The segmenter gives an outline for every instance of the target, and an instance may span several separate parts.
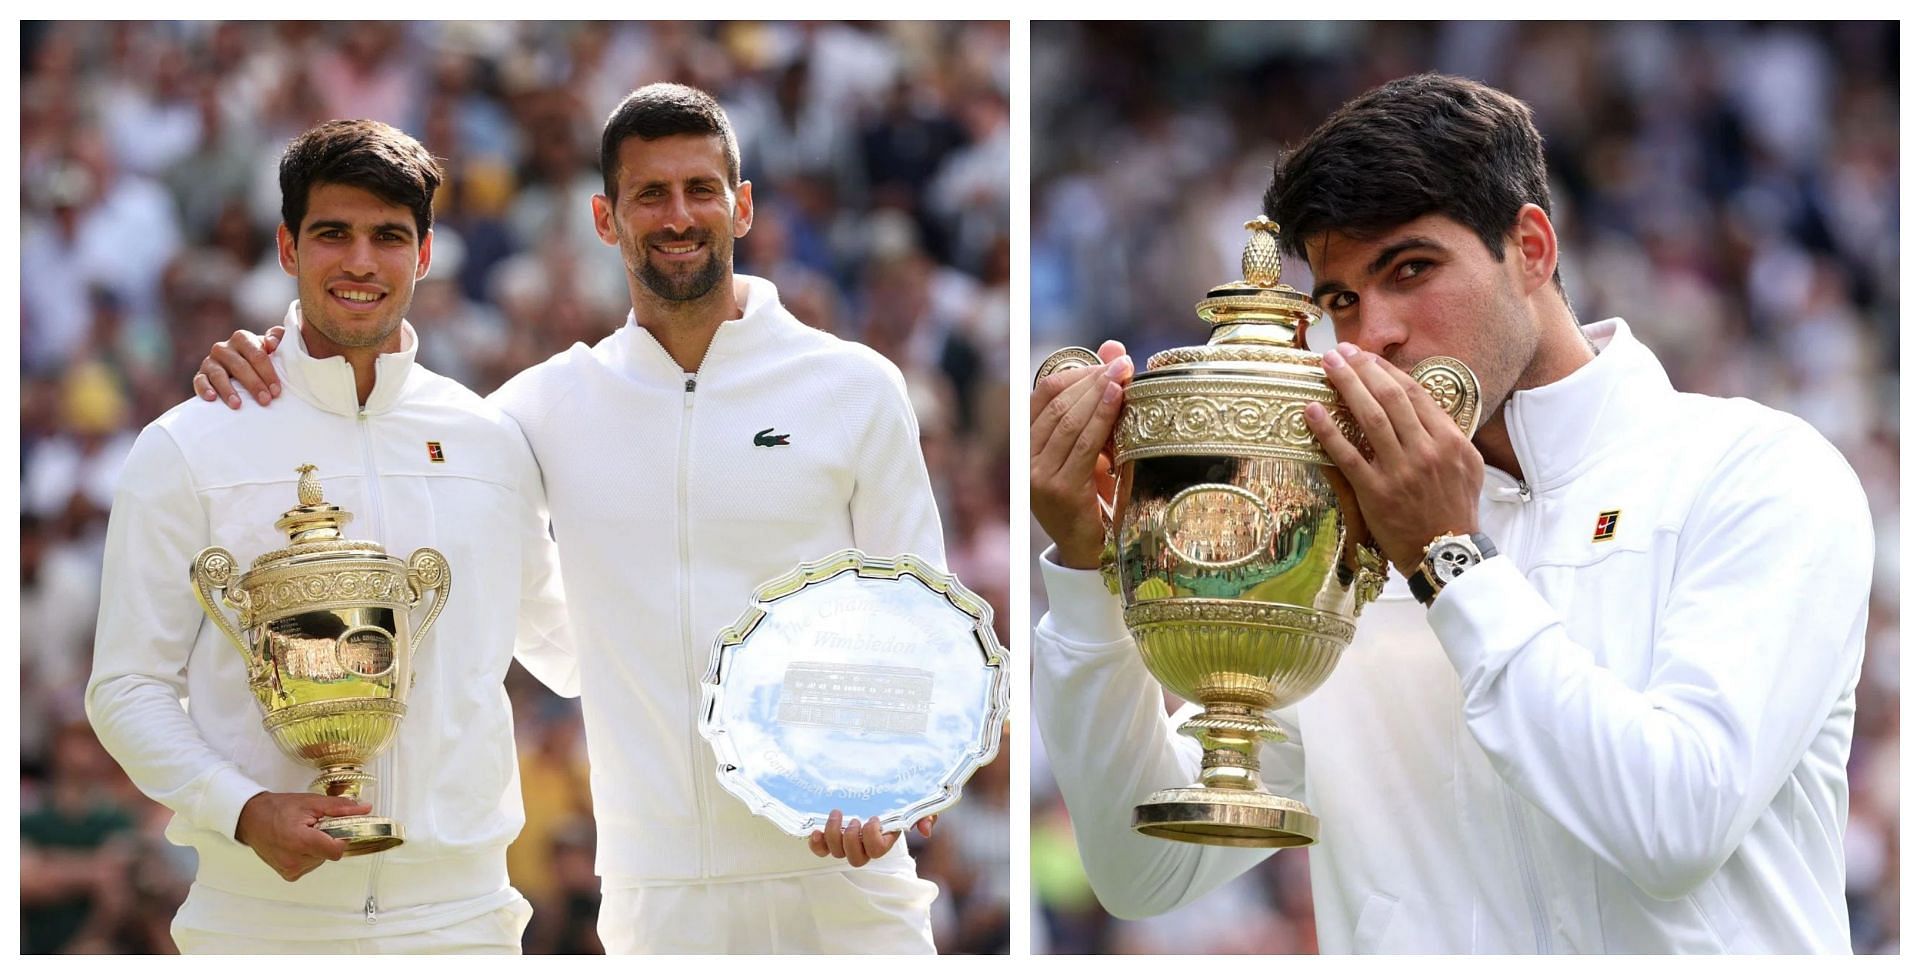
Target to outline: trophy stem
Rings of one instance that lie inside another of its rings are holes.
[[[1200,780],[1203,787],[1251,791],[1259,791],[1259,769],[1258,746],[1262,741],[1280,741],[1286,738],[1281,729],[1263,714],[1243,703],[1208,703],[1204,712],[1182,725],[1180,731],[1199,740],[1204,750]]]
[[[1196,786],[1156,791],[1134,810],[1135,831],[1162,838],[1213,845],[1278,848],[1307,845],[1317,841],[1318,820],[1302,802],[1266,793],[1259,780],[1258,746],[1261,742],[1286,740],[1284,732],[1259,709],[1244,703],[1208,702],[1205,711],[1181,725],[1180,732],[1199,739],[1204,749],[1200,781]]]
[[[358,763],[346,763],[325,767],[310,785],[310,790],[319,794],[359,800],[362,794],[363,788],[373,783],[376,779]]]

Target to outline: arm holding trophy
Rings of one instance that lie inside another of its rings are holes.
[[[926,464],[920,445],[920,429],[899,367],[868,350],[861,350],[873,363],[868,380],[875,387],[862,403],[843,403],[838,415],[851,418],[861,428],[849,431],[859,450],[855,463],[855,486],[848,506],[855,546],[872,556],[884,558],[911,552],[937,568],[945,568],[943,533]]]
[[[346,853],[346,844],[313,827],[323,817],[366,814],[371,807],[345,798],[299,793],[273,793],[241,771],[236,762],[207,742],[181,705],[188,695],[185,674],[205,617],[188,597],[182,571],[209,542],[209,530],[180,450],[164,430],[154,425],[141,433],[123,471],[108,527],[94,665],[86,696],[86,711],[102,743],[142,791],[198,826],[238,840],[289,882]],[[238,654],[220,662],[245,680]],[[259,722],[246,713],[236,720]]]
[[[1723,449],[1705,423],[1695,436],[1723,453],[1674,536],[1676,566],[1649,630],[1618,625],[1606,641],[1577,638],[1564,609],[1549,602],[1514,558],[1491,555],[1466,566],[1429,599],[1428,622],[1460,675],[1467,728],[1505,782],[1648,896],[1665,901],[1688,896],[1719,872],[1784,793],[1817,793],[1805,770],[1811,741],[1853,708],[1846,700],[1860,667],[1873,546],[1868,509],[1857,478],[1838,452],[1798,419],[1772,418]],[[1371,443],[1399,443],[1403,449],[1364,456],[1322,418],[1308,420],[1350,480],[1385,549],[1410,577],[1423,571],[1420,546],[1442,532],[1472,533],[1483,468],[1406,374],[1372,353],[1344,345],[1345,361],[1328,370]],[[1640,676],[1622,676],[1618,659],[1647,659]]]
[[[1032,510],[1055,544],[1040,560],[1050,608],[1034,632],[1034,703],[1040,733],[1071,818],[1087,875],[1104,908],[1120,917],[1144,917],[1168,911],[1222,885],[1262,861],[1271,851],[1164,842],[1133,830],[1130,805],[1115,796],[1139,796],[1194,780],[1201,768],[1199,743],[1175,731],[1194,709],[1167,716],[1161,688],[1147,671],[1122,620],[1120,600],[1105,588],[1098,572],[1105,533],[1102,508],[1111,502],[1114,484],[1108,445],[1133,366],[1121,344],[1108,341],[1098,352],[1103,364],[1065,369],[1038,382],[1030,400]],[[1298,795],[1303,785],[1303,760],[1294,723],[1285,711],[1273,714],[1290,739],[1262,749],[1262,781],[1278,795]]]
[[[874,408],[838,410],[840,416],[857,418],[865,428],[852,433],[860,449],[855,468],[856,481],[849,507],[855,547],[871,556],[886,558],[910,552],[937,568],[945,568],[944,539],[927,469],[919,442],[920,432],[900,369],[878,354],[867,352],[873,361],[872,382],[884,386],[873,398],[880,404]],[[835,810],[824,828],[808,837],[809,848],[816,856],[842,858],[857,868],[889,851],[901,835],[882,831],[877,821],[862,823]],[[937,815],[920,818],[913,826],[922,836],[931,836]]]

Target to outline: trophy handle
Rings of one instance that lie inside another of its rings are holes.
[[[418,605],[426,590],[433,589],[435,596],[419,628],[413,631],[409,644],[414,647],[420,644],[442,610],[449,595],[451,579],[450,567],[444,556],[435,549],[423,547],[414,551],[409,557],[407,564],[408,603],[410,607]]]
[[[228,550],[215,546],[202,550],[194,559],[190,571],[196,597],[204,612],[227,637],[238,651],[252,664],[252,656],[239,630],[220,607],[221,602],[241,613],[241,624],[245,625],[249,607],[244,592],[237,601],[228,587],[232,584],[236,561]]]
[[[1466,363],[1450,356],[1438,355],[1421,360],[1410,371],[1411,378],[1429,393],[1460,429],[1470,437],[1476,433],[1480,424],[1482,404],[1480,386],[1477,377]]]

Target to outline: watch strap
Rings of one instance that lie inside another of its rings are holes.
[[[1431,606],[1438,591],[1429,574],[1428,568],[1424,560],[1415,572],[1408,579],[1409,589],[1418,601],[1425,606]]]
[[[1494,557],[1499,554],[1497,549],[1491,539],[1486,535],[1476,531],[1469,535],[1470,540],[1479,551],[1483,562]]]

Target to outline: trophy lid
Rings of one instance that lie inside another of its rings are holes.
[[[296,556],[322,552],[342,554],[384,556],[382,544],[368,540],[346,540],[340,529],[354,518],[352,513],[324,501],[322,484],[315,475],[316,465],[304,464],[295,469],[300,475],[297,485],[298,506],[288,510],[275,523],[275,527],[287,533],[290,547],[269,552],[254,560],[253,568]]]
[[[1320,356],[1305,350],[1305,330],[1321,313],[1307,295],[1281,282],[1282,264],[1277,225],[1263,214],[1244,224],[1250,235],[1241,255],[1241,279],[1214,287],[1196,307],[1197,316],[1213,328],[1206,345],[1175,348],[1150,357],[1149,370],[1195,366],[1204,368],[1249,367],[1262,370],[1287,366],[1320,368]]]

